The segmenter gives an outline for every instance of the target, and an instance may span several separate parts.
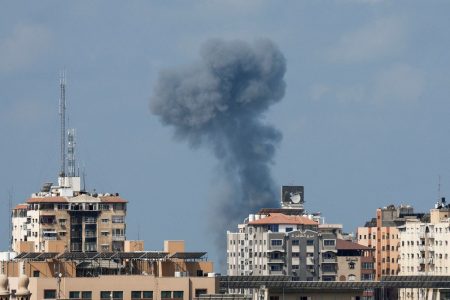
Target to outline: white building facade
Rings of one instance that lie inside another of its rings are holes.
[[[450,275],[450,247],[450,209],[445,203],[445,198],[442,202],[437,204],[435,209],[430,209],[430,218],[429,222],[422,222],[419,220],[408,220],[404,225],[399,227],[400,237],[400,259],[399,257],[400,270],[399,275],[434,275],[441,276]],[[437,289],[401,289],[399,295],[401,299],[438,299],[441,291]]]

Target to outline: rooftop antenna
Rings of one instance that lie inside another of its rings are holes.
[[[60,172],[59,176],[61,177],[65,177],[65,136],[66,132],[65,127],[65,114],[66,108],[65,93],[66,75],[64,70],[60,75],[60,99],[59,104],[60,126]]]
[[[12,251],[12,244],[13,240],[12,235],[12,203],[13,199],[14,189],[12,186],[8,194],[8,211],[10,215],[6,219],[8,220],[9,226],[9,241],[8,262],[10,259],[10,255]]]
[[[82,186],[83,184],[82,189],[84,191],[86,191],[86,178],[87,176],[84,165],[82,171]]]
[[[438,175],[438,199],[440,202],[441,198],[441,175]]]
[[[68,177],[74,177],[76,176],[75,163],[75,144],[76,146],[75,137],[75,129],[71,128],[72,129],[68,129],[67,136],[68,141],[67,139],[68,146],[67,151],[68,151],[67,155],[68,155],[67,161],[68,173]]]

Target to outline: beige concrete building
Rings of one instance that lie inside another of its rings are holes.
[[[349,241],[340,239],[337,239],[337,243],[336,247],[337,251],[337,277],[339,281],[371,281],[375,279],[375,271],[374,260],[375,262],[374,254],[375,250],[372,248]]]
[[[28,288],[32,295],[30,300],[53,299],[112,299],[119,300],[138,299],[171,300],[175,299],[184,300],[192,299],[201,294],[213,294],[218,292],[218,279],[213,271],[213,263],[204,259],[206,252],[184,252],[184,241],[165,241],[164,251],[156,251],[101,253],[80,252],[52,253],[21,253],[15,260],[2,262],[1,269],[8,276],[10,291],[13,299],[17,291],[20,274],[28,276],[30,283]]]
[[[401,271],[398,263],[399,255],[400,240],[398,227],[404,224],[407,220],[424,218],[424,214],[415,214],[412,207],[407,205],[401,205],[397,207],[391,205],[387,207],[377,209],[376,213],[376,217],[366,223],[364,227],[358,227],[357,234],[358,243],[375,249],[376,280],[380,280],[383,275],[396,275]]]
[[[12,213],[12,250],[18,252],[37,252],[50,251],[54,252],[71,251],[79,252],[84,251],[92,252],[123,251],[126,231],[125,221],[127,205],[127,201],[120,197],[118,193],[90,194],[82,191],[79,184],[80,177],[59,177],[59,185],[46,184],[39,193],[33,194],[26,202],[15,207]]]

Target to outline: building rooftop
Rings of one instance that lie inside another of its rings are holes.
[[[308,225],[318,225],[318,222],[312,220],[308,218],[303,216],[293,215],[287,215],[280,213],[270,213],[268,216],[258,220],[250,221],[249,224],[252,225],[257,225],[280,224],[287,224]]]
[[[83,202],[91,202],[114,203],[127,203],[128,201],[118,196],[100,196],[96,197],[87,195],[79,195],[81,196],[73,197],[50,196],[44,197],[33,197],[29,199],[25,202],[29,204],[36,203],[56,203]]]
[[[372,250],[372,248],[356,243],[349,241],[341,239],[337,239],[336,242],[336,249],[339,250]]]
[[[28,206],[25,204],[19,204],[15,206],[13,210],[16,210],[27,209]]]

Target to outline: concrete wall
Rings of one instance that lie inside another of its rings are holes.
[[[189,300],[195,298],[195,290],[205,290],[209,294],[213,294],[218,292],[218,278],[214,277],[186,277],[176,278],[174,277],[160,278],[152,276],[102,276],[96,277],[70,278],[62,277],[59,285],[60,299],[68,299],[70,291],[92,291],[92,299],[100,299],[100,291],[123,291],[123,300],[131,300],[131,291],[153,291],[153,300],[161,300],[161,291],[183,291],[183,300]],[[58,291],[58,282],[56,278],[30,278],[29,289],[32,294],[31,300],[39,300],[44,299],[44,290],[54,290]],[[10,278],[10,286],[12,290],[17,290],[17,277]]]

